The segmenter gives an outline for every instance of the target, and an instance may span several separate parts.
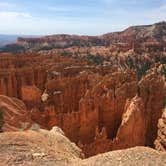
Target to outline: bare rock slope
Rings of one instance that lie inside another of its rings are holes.
[[[0,136],[0,166],[19,165],[25,166],[31,165],[35,166],[42,165],[55,165],[59,166],[68,164],[72,162],[73,161],[81,159],[83,156],[80,149],[73,143],[71,143],[67,137],[65,137],[63,132],[60,128],[56,127],[53,128],[53,129],[49,131],[40,129],[40,130],[33,131],[19,132],[11,132],[1,133]]]
[[[165,166],[166,164],[166,153],[161,153],[150,148],[144,147],[137,147],[133,148],[124,150],[120,150],[106,153],[98,155],[82,161],[78,161],[78,163],[76,163],[72,166],[80,165],[78,166],[123,166],[121,165],[126,166]]]
[[[70,142],[68,138],[66,138],[62,130],[57,127],[53,127],[53,129],[49,131],[44,130],[40,129],[38,130],[32,130],[20,132],[6,132],[0,134],[0,166],[42,166],[40,165],[47,166],[104,166],[119,166],[121,165],[126,166],[130,165],[135,166],[143,166],[141,165],[148,166],[148,165],[155,166],[162,166],[166,165],[166,153],[157,151],[153,149],[145,147],[137,147],[129,149],[123,150],[114,151],[98,155],[87,159],[83,159],[83,155],[81,151],[75,144]]]

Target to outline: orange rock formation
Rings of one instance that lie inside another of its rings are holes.
[[[14,57],[10,55],[0,57],[5,63],[1,63],[2,68],[0,72],[1,74],[0,94],[12,97],[17,97],[25,102],[27,108],[22,109],[23,115],[18,113],[18,117],[13,113],[9,119],[13,118],[13,121],[7,119],[4,113],[5,121],[2,130],[7,131],[17,130],[21,128],[20,124],[28,117],[28,124],[36,123],[45,129],[51,129],[54,125],[61,127],[67,136],[81,147],[86,155],[89,156],[99,153],[116,149],[126,148],[141,145],[147,145],[152,146],[157,134],[157,122],[161,115],[163,106],[164,86],[164,81],[155,71],[151,72],[140,81],[138,80],[136,71],[128,70],[122,71],[118,69],[107,66],[100,66],[90,65],[85,61],[80,61],[67,57],[62,57],[52,54],[47,55],[37,54],[39,55],[32,54],[30,55],[22,55]],[[12,102],[7,102],[7,109],[3,111],[8,113],[14,109],[14,113],[19,112],[18,108],[11,108]],[[10,127],[6,128],[5,125],[9,123]],[[14,130],[11,126],[11,122],[14,127]]]
[[[108,34],[96,37],[60,35],[56,36],[50,36],[37,39],[19,39],[18,43],[31,50],[37,50],[36,52],[26,53],[17,55],[5,54],[0,55],[0,96],[0,105],[2,116],[0,123],[2,131],[10,131],[22,129],[27,129],[33,123],[37,123],[41,128],[50,129],[54,126],[58,126],[62,128],[68,138],[78,144],[83,150],[86,156],[90,156],[96,154],[112,150],[131,147],[141,145],[145,145],[153,147],[153,143],[157,136],[157,123],[162,114],[164,95],[164,79],[161,75],[166,75],[164,64],[166,59],[165,46],[165,42],[164,38],[165,34],[162,30],[166,23],[160,23],[150,26],[132,27],[122,32]],[[48,51],[40,49],[43,45],[43,41],[47,45],[57,49],[53,49]],[[26,127],[22,127],[24,122],[28,122]],[[150,72],[146,73],[147,69]]]

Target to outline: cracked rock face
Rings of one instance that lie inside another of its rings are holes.
[[[28,129],[31,125],[31,119],[29,114],[25,105],[21,100],[14,98],[12,98],[5,96],[0,95],[0,106],[1,120],[3,124],[2,123],[1,130],[4,131],[15,131],[24,130]]]
[[[165,109],[162,115],[161,119],[159,119],[158,124],[158,132],[157,139],[155,141],[155,148],[160,151],[166,151],[166,109]]]
[[[140,146],[142,146],[146,144],[146,140],[147,124],[147,119],[145,107],[143,101],[141,97],[136,96],[126,103],[126,109],[122,116],[122,121],[117,133],[114,145],[113,146],[114,149],[123,149],[129,147],[133,147],[137,145]]]
[[[62,77],[57,79],[49,80],[47,83],[43,94],[49,94],[48,99],[44,102],[41,101],[42,93],[34,86],[22,86],[24,87],[22,95],[27,106],[23,108],[24,114],[15,114],[15,112],[19,112],[19,105],[15,108],[13,103],[9,97],[2,97],[8,99],[3,101],[6,109],[3,112],[8,115],[5,117],[5,124],[11,124],[18,130],[27,117],[29,117],[27,122],[30,124],[37,123],[41,128],[50,129],[54,126],[58,126],[63,129],[66,136],[71,140],[79,145],[83,150],[86,156],[90,156],[112,150],[132,147],[139,145],[147,145],[152,146],[157,134],[157,121],[161,116],[163,104],[164,88],[164,83],[161,77],[154,72],[150,73],[139,82],[137,78],[136,72],[128,70],[130,71],[123,71],[113,72],[109,74],[103,75],[92,73],[89,76],[87,73],[70,77]],[[13,131],[13,129],[10,125],[6,131]],[[54,95],[55,92],[61,91],[61,93]],[[20,106],[25,105],[19,101]],[[8,117],[13,120],[6,119]]]

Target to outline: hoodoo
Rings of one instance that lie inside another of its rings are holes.
[[[37,146],[41,147],[40,152],[33,148],[34,153],[27,154],[36,162],[38,157],[49,159],[47,157],[53,158],[60,155],[64,161],[63,151],[66,155],[66,161],[71,162],[71,158],[82,162],[81,156],[90,157],[99,154],[99,158],[106,152],[103,156],[116,156],[123,153],[122,149],[130,149],[123,152],[132,155],[131,152],[138,154],[145,152],[149,152],[157,156],[161,153],[149,148],[154,148],[160,151],[166,151],[166,143],[165,139],[166,133],[165,109],[166,97],[166,54],[165,50],[166,46],[166,23],[162,22],[151,25],[131,27],[121,32],[109,33],[104,35],[98,36],[57,35],[35,38],[19,38],[15,46],[24,49],[15,53],[10,51],[0,54],[0,130],[2,133],[2,148],[7,146],[3,141],[7,138],[8,143],[15,146],[16,150],[22,148],[31,148],[31,144]],[[52,149],[51,145],[59,147],[61,151],[56,152]],[[19,136],[18,140],[13,138],[10,143],[8,137]],[[143,146],[150,147],[148,148],[140,148],[136,146]],[[97,158],[91,158],[94,163]],[[34,140],[39,140],[43,138],[44,142]],[[25,143],[23,138],[29,140]],[[115,150],[121,150],[116,152],[109,152]],[[87,159],[85,162],[92,161]],[[28,160],[27,156],[23,156]]]

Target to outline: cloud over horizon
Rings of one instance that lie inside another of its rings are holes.
[[[77,34],[96,35],[105,33],[113,31],[117,31],[122,30],[127,27],[133,25],[145,24],[149,24],[166,20],[166,0],[146,0],[142,1],[132,0],[125,1],[117,0],[91,0],[83,1],[71,0],[67,1],[63,0],[24,0],[26,1],[18,0],[2,0],[0,3],[0,20],[1,24],[0,29],[0,34],[36,34],[42,35],[62,33]]]

